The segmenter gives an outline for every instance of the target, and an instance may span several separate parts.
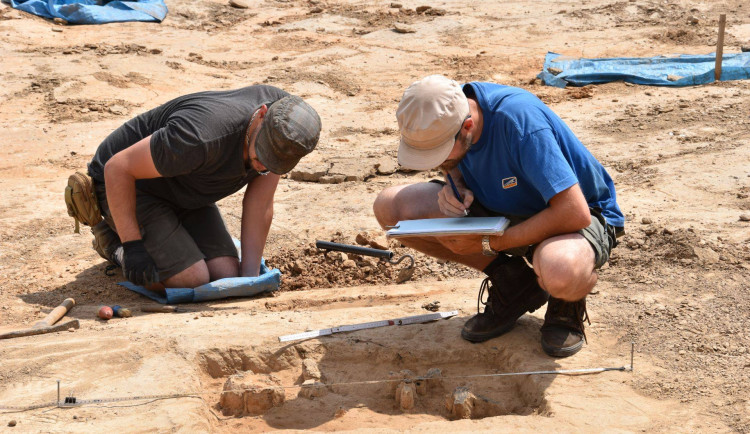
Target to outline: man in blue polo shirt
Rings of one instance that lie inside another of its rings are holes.
[[[542,333],[542,349],[551,356],[566,357],[579,352],[585,339],[584,322],[587,318],[585,298],[597,282],[597,270],[608,261],[610,252],[624,226],[624,217],[617,204],[614,185],[610,176],[559,117],[533,95],[522,89],[488,83],[473,82],[462,85],[441,76],[429,76],[412,84],[404,93],[397,112],[401,138],[398,157],[402,166],[417,170],[440,168],[448,179],[455,182],[459,196],[443,180],[386,188],[374,202],[375,215],[382,226],[392,225],[401,220],[469,216],[507,216],[512,223],[502,236],[465,236],[406,238],[404,244],[432,256],[461,263],[482,271],[488,275],[480,289],[479,300],[486,307],[463,325],[462,337],[473,342],[481,342],[509,331],[522,314],[534,311],[548,302]]]

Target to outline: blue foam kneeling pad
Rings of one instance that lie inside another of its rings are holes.
[[[277,269],[269,269],[265,264],[265,260],[262,260],[259,277],[237,277],[220,279],[195,288],[165,288],[165,295],[149,290],[142,286],[136,285],[128,281],[117,283],[126,288],[163,304],[173,304],[198,302],[221,299],[232,297],[251,297],[261,293],[277,291],[281,280],[281,272]]]

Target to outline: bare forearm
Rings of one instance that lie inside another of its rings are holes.
[[[258,209],[261,207],[244,206],[242,221],[241,239],[242,253],[241,270],[242,276],[258,276],[260,272],[260,264],[273,216],[273,208],[272,205],[264,209]]]
[[[495,250],[502,250],[539,243],[544,240],[557,235],[576,232],[586,227],[590,224],[591,215],[578,185],[574,186],[556,195],[550,202],[550,206],[521,223],[507,229],[503,235],[498,237],[492,237],[490,243]]]
[[[136,216],[136,207],[135,178],[124,170],[115,162],[108,162],[105,166],[104,170],[107,200],[114,223],[120,239],[124,242],[141,239],[141,236]]]

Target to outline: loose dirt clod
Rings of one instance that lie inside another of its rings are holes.
[[[255,375],[246,372],[230,376],[225,383],[220,400],[220,405],[225,415],[232,415],[239,416],[247,414],[252,415],[258,415],[263,414],[273,407],[280,406],[286,400],[283,388],[279,387],[278,381],[271,376],[265,374]]]
[[[470,419],[472,416],[472,411],[474,407],[474,402],[475,396],[465,387],[457,387],[452,394],[447,397],[446,402],[446,409],[451,419]]]
[[[327,394],[328,390],[324,384],[318,381],[310,379],[303,382],[302,386],[299,391],[298,396],[305,398],[310,399],[323,396]]]
[[[395,395],[396,404],[403,410],[409,410],[414,408],[415,404],[416,394],[417,394],[415,385],[411,380],[407,380],[398,384]]]

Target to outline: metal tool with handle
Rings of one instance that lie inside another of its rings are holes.
[[[316,248],[326,251],[337,251],[366,256],[377,257],[387,259],[389,263],[396,265],[409,258],[410,263],[407,267],[400,270],[397,277],[397,283],[401,283],[406,281],[413,277],[415,260],[411,254],[404,255],[395,260],[393,258],[395,254],[391,251],[364,247],[317,240],[316,243]]]

